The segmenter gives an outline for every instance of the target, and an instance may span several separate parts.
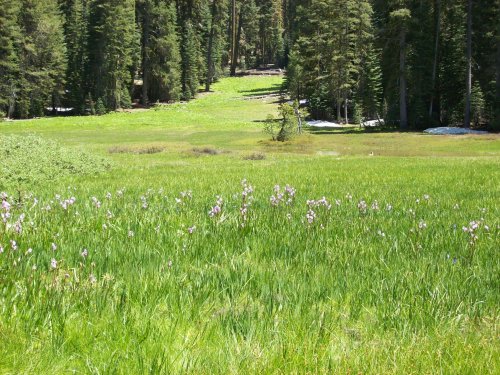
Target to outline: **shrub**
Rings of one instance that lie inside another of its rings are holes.
[[[78,150],[62,147],[55,142],[33,135],[22,136],[10,135],[0,138],[0,178],[0,187],[15,187],[21,190],[31,184],[38,183],[48,180],[53,180],[59,177],[71,175],[94,174],[101,173],[110,168],[110,164],[106,159]]]
[[[296,108],[288,103],[284,103],[280,105],[279,110],[281,116],[281,120],[275,120],[273,116],[269,115],[266,120],[264,130],[267,134],[271,135],[273,141],[277,141],[284,142],[289,140],[297,133],[298,127],[298,121],[296,113]]]

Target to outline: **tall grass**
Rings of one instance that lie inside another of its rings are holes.
[[[213,86],[216,92],[189,103],[140,113],[16,122],[0,125],[0,137],[16,133],[19,139],[29,133],[59,141],[68,152],[78,148],[113,159],[113,170],[57,176],[57,167],[28,183],[17,184],[13,174],[2,184],[0,238],[0,373],[23,374],[91,373],[95,374],[226,373],[406,373],[495,374],[500,370],[499,309],[500,144],[497,137],[428,137],[417,134],[308,134],[290,143],[276,145],[265,140],[260,122],[277,104],[260,99],[242,100],[253,93],[272,92],[281,78],[226,79]],[[31,157],[30,176],[41,171]]]
[[[7,197],[10,216],[0,230],[3,252],[0,256],[2,359],[0,363],[4,372],[48,372],[133,373],[190,372],[194,373],[261,372],[403,372],[494,373],[498,368],[498,228],[498,189],[481,175],[499,177],[491,164],[475,161],[475,171],[469,171],[465,162],[451,162],[454,168],[443,173],[444,162],[433,162],[444,182],[435,181],[438,173],[424,170],[430,164],[424,160],[405,161],[408,175],[420,171],[417,185],[405,180],[405,172],[397,173],[401,163],[372,163],[367,171],[354,161],[335,168],[335,172],[318,174],[332,164],[319,157],[312,166],[298,163],[280,174],[277,168],[247,171],[252,190],[243,201],[237,168],[219,173],[217,182],[213,171],[190,169],[174,179],[165,176],[155,184],[145,179],[121,188],[121,176],[71,188],[41,189],[37,194],[24,197],[20,202]],[[442,183],[462,176],[472,183],[445,190]],[[292,200],[278,199],[288,181],[297,190]],[[210,215],[218,196],[222,197],[221,211]],[[245,220],[241,214],[242,204],[248,204]],[[15,224],[24,213],[19,234]],[[283,185],[275,190],[272,180]],[[16,251],[10,241],[16,241]]]

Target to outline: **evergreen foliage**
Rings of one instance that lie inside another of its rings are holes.
[[[56,0],[0,0],[0,111],[9,117],[23,118],[43,115],[60,106],[72,108],[75,114],[95,113],[97,100],[109,111],[132,106],[136,100],[147,106],[153,102],[170,102],[194,97],[202,84],[208,92],[211,84],[227,72],[236,76],[237,70],[270,66],[286,68],[289,93],[292,99],[308,99],[312,116],[347,121],[360,118],[384,118],[386,123],[414,128],[423,128],[434,125],[459,125],[464,123],[467,92],[472,81],[471,104],[476,115],[472,122],[476,126],[500,127],[500,22],[500,2],[471,2],[471,74],[468,73],[467,40],[468,2],[453,0],[433,0],[428,2],[408,0]],[[476,106],[480,101],[480,117]]]

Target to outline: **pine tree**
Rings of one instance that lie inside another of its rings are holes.
[[[181,50],[182,56],[182,79],[181,77],[183,98],[186,100],[193,98],[196,94],[200,83],[199,80],[199,73],[198,66],[200,58],[200,51],[198,39],[191,21],[187,20],[184,25],[183,30]]]
[[[207,40],[206,74],[205,83],[205,91],[210,91],[210,86],[221,74],[221,69],[224,44],[225,28],[227,4],[226,0],[212,0],[209,28]]]
[[[18,49],[21,36],[21,32],[17,21],[20,9],[19,3],[9,0],[0,0],[0,78],[0,118],[4,115],[10,117],[13,115],[17,89],[19,90],[18,82],[19,66]]]
[[[133,77],[131,71],[134,63],[136,50],[135,9],[134,0],[91,0],[89,22],[89,51],[88,78],[93,98],[102,98],[107,109],[115,110],[130,102],[130,93]]]
[[[63,9],[66,17],[64,26],[65,32],[65,37],[67,48],[68,64],[66,76],[67,100],[68,106],[73,107],[75,113],[82,114],[86,112],[85,99],[89,90],[86,72],[88,61],[88,4],[87,0],[74,0],[65,2]]]
[[[66,57],[66,48],[64,40],[62,18],[56,0],[22,0],[19,21],[22,34],[21,45],[19,51],[20,68],[19,89],[16,99],[15,114],[19,117],[23,118],[43,115],[47,106],[55,107],[60,104],[63,93],[67,62]]]
[[[176,30],[176,10],[174,4],[165,0],[143,0],[138,6],[140,18],[142,37],[142,66],[143,92],[142,96],[143,104],[147,105],[149,101],[153,102],[160,101],[174,101],[179,99],[181,94],[180,77],[180,66],[181,62],[179,41],[178,40]]]

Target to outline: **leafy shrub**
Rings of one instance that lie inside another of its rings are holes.
[[[266,120],[264,130],[267,134],[271,135],[273,141],[277,141],[284,142],[289,140],[297,133],[298,129],[298,120],[295,111],[294,107],[287,103],[282,103],[279,108],[279,112],[282,118],[276,121],[273,116],[269,115]]]
[[[110,168],[110,164],[106,159],[78,150],[62,147],[55,142],[33,135],[22,136],[14,135],[0,136],[0,188],[6,186],[22,189],[28,185],[69,175],[95,174],[103,172]]]

